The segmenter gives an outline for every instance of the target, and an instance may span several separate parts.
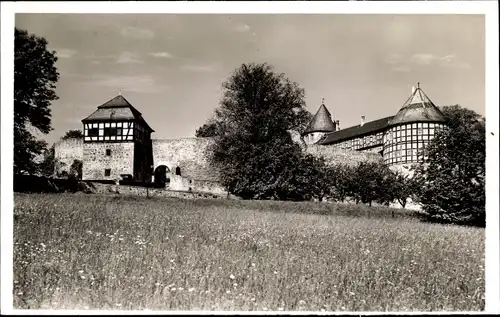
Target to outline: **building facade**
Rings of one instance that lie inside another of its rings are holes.
[[[397,169],[401,167],[407,168],[413,164],[421,162],[424,158],[423,151],[436,134],[446,126],[446,119],[442,113],[418,85],[414,87],[411,94],[395,116],[391,116],[368,122],[361,116],[361,124],[343,129],[338,129],[339,122],[332,120],[323,103],[308,127],[303,134],[304,139],[319,145],[332,147],[336,150],[347,151],[375,152],[381,155],[384,163]],[[323,132],[329,127],[331,132]],[[319,132],[321,136],[319,140],[316,136]],[[319,116],[321,120],[314,120]]]
[[[131,105],[123,96],[119,95],[100,106],[88,117],[82,120],[84,133],[83,144],[83,160],[82,179],[87,180],[120,179],[133,179],[144,182],[151,173],[153,158],[151,134],[154,130],[144,120],[140,112]]]

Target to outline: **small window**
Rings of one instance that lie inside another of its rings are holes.
[[[110,176],[111,173],[111,169],[105,169],[105,176]]]
[[[111,149],[106,149],[106,156],[111,156]]]

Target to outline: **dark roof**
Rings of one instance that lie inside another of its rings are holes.
[[[304,131],[303,134],[314,132],[331,132],[335,131],[335,125],[332,120],[329,112],[323,103],[320,107],[307,127]]]
[[[154,131],[147,123],[142,116],[142,114],[134,107],[122,96],[118,95],[97,108],[98,109],[86,118],[82,120],[82,122],[93,121],[111,121],[130,120],[134,120],[141,123],[152,132]]]
[[[325,135],[317,144],[325,145],[329,144],[336,143],[356,137],[358,137],[366,134],[370,134],[386,129],[390,120],[394,118],[394,116],[391,116],[369,122],[364,123],[363,126],[359,125],[354,126]]]
[[[398,125],[403,123],[416,122],[444,122],[446,121],[445,117],[442,113],[434,104],[422,90],[419,86],[418,86],[401,108],[393,119],[388,125]]]

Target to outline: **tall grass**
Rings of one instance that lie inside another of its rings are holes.
[[[392,218],[386,209],[369,208],[353,205],[306,203],[128,198],[91,195],[16,194],[14,216],[14,304],[15,308],[202,310],[225,310],[394,311],[479,310],[484,309],[484,229],[426,224],[405,216]]]

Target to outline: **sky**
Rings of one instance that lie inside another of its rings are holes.
[[[82,129],[81,120],[91,114],[99,106],[121,93],[139,111],[154,130],[153,139],[193,137],[196,129],[212,116],[222,94],[221,84],[243,63],[267,62],[305,90],[307,109],[313,114],[317,111],[323,98],[334,120],[340,120],[340,129],[359,124],[361,115],[370,121],[396,114],[417,83],[436,105],[460,104],[485,116],[485,32],[484,15],[386,15],[326,14],[320,15],[244,14],[16,14],[15,26],[47,39],[49,49],[56,51],[59,59],[56,64],[60,75],[56,90],[59,99],[51,103],[53,132],[46,136],[39,135],[51,144],[71,129]]]

